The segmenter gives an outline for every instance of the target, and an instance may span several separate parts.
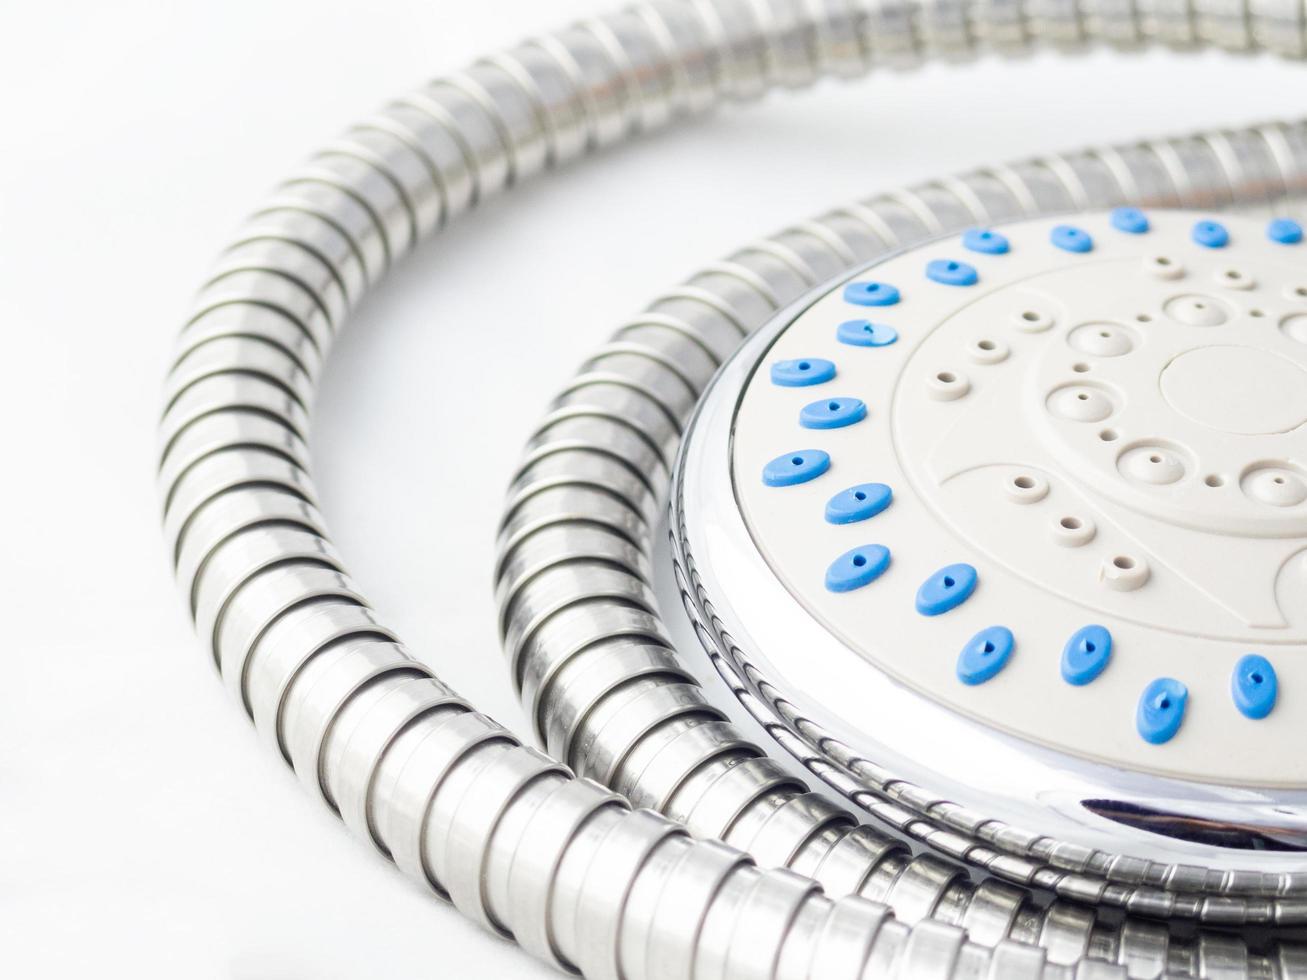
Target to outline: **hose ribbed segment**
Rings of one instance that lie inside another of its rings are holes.
[[[534,40],[411,93],[348,132],[293,175],[245,225],[200,293],[167,382],[160,470],[168,542],[197,628],[229,688],[310,789],[407,873],[446,895],[466,914],[559,965],[610,978],[1111,977],[1163,968],[1198,974],[1242,964],[1259,976],[1288,975],[1304,963],[1296,949],[1251,958],[1238,940],[1205,935],[1185,944],[1133,919],[1117,932],[1072,906],[1039,911],[1020,889],[992,880],[973,888],[957,864],[907,851],[795,782],[726,724],[684,671],[657,623],[644,553],[681,424],[715,364],[778,304],[857,259],[960,223],[1123,198],[1217,206],[1303,187],[1304,127],[1284,126],[1003,168],[858,205],[750,248],[666,296],[595,357],[555,406],[514,485],[499,577],[515,677],[553,754],[630,796],[753,853],[692,839],[680,823],[642,811],[530,749],[449,691],[379,622],[344,571],[314,503],[306,441],[314,384],[333,337],[362,293],[420,240],[484,199],[544,169],[714,105],[831,75],[1040,41],[1193,44],[1304,54],[1302,0],[1150,2],[841,2],[837,0],[659,0]],[[1065,892],[1070,887],[996,849],[989,870]]]

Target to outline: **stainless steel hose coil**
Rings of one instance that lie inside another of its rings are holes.
[[[1204,931],[1185,941],[1132,917],[1118,930],[1078,906],[1037,907],[1021,889],[991,879],[973,888],[955,863],[920,857],[805,788],[727,724],[679,663],[653,609],[645,554],[680,427],[716,364],[773,308],[864,256],[972,221],[1131,200],[1215,206],[1268,200],[1307,188],[1307,126],[1285,125],[1000,168],[856,205],[747,249],[667,295],[588,363],[542,427],[513,488],[498,575],[515,678],[551,753],[646,805],[753,853],[691,839],[677,822],[641,810],[527,747],[453,694],[382,625],[344,572],[314,505],[306,440],[313,387],[332,337],[364,290],[423,237],[514,181],[683,116],[833,74],[1034,43],[1205,44],[1301,56],[1307,48],[1303,3],[1086,4],[704,2],[652,2],[530,42],[410,94],[354,128],[300,170],[248,221],[201,292],[167,381],[160,472],[168,540],[196,624],[227,684],[310,789],[398,865],[479,921],[556,964],[601,977],[1112,976],[1164,971],[1202,975],[1235,968],[1267,977],[1307,970],[1305,954],[1285,944],[1254,956],[1236,938]],[[995,847],[989,870],[1072,896],[1111,901],[1116,893]],[[1147,889],[1127,888],[1145,910],[1221,920],[1222,889],[1187,908],[1156,908]],[[1287,896],[1267,899],[1265,921],[1299,918]],[[931,844],[950,850],[946,832],[921,828]],[[978,845],[956,845],[974,863]]]

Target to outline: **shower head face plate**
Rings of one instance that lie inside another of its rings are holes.
[[[738,399],[731,456],[734,491],[751,536],[775,575],[815,620],[869,663],[958,712],[1049,747],[1130,769],[1227,784],[1307,786],[1307,760],[1297,736],[1307,729],[1307,251],[1268,238],[1264,222],[1155,211],[1142,232],[1114,212],[979,231],[903,253],[829,291],[776,335]],[[890,487],[894,502],[866,520],[832,521],[827,508],[842,492],[858,501],[867,485]],[[774,363],[834,362],[835,377],[810,387],[773,383]],[[1259,688],[1275,703],[1258,718],[1239,709]],[[1144,693],[1160,677],[1174,680],[1187,699]],[[1239,676],[1239,664],[1251,654],[1272,666]],[[991,643],[994,627],[1011,631],[1011,644]],[[896,303],[865,306],[867,297],[888,293]],[[819,474],[806,463],[829,458]]]
[[[1273,822],[1296,839],[1306,830],[1307,755],[1300,748],[1307,725],[1307,249],[1269,234],[1266,221],[1177,211],[1124,210],[980,229],[897,254],[809,297],[755,336],[717,378],[686,441],[678,483],[684,519],[710,559],[708,595],[781,692],[867,757],[898,741],[904,774],[962,787],[980,775],[1010,797],[1044,789],[996,760],[1029,756],[1050,772],[1081,769],[1136,796],[1206,796],[1243,810],[1275,800]]]

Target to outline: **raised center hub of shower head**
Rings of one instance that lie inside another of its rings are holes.
[[[1218,432],[1240,435],[1272,435],[1292,432],[1307,423],[1307,372],[1300,363],[1280,353],[1249,346],[1213,345],[1193,349],[1180,354],[1164,368],[1160,380],[1161,390],[1168,404],[1180,414]]]

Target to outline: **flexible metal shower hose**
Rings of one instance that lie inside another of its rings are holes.
[[[1084,906],[1039,904],[1027,890],[992,877],[974,886],[958,862],[921,856],[807,789],[727,723],[696,686],[663,633],[648,584],[651,538],[681,426],[716,365],[773,310],[855,262],[964,224],[1128,201],[1208,207],[1256,205],[1307,192],[1307,124],[1299,123],[1054,158],[963,176],[845,208],[745,249],[665,295],[586,364],[542,425],[511,491],[497,575],[514,678],[548,750],[592,783],[531,748],[453,694],[382,625],[343,570],[315,505],[306,444],[312,393],[331,340],[362,293],[420,240],[484,199],[537,172],[721,103],[891,64],[1048,42],[1207,44],[1301,57],[1307,50],[1303,0],[989,3],[805,0],[652,2],[533,41],[418,89],[352,129],[289,179],[242,229],[201,292],[168,378],[160,475],[168,538],[196,626],[229,688],[310,789],[402,870],[450,898],[463,913],[557,965],[608,978],[1102,977],[1158,974],[1307,975],[1307,951],[1282,943],[1251,954],[1238,936],[1196,929],[1186,936],[1131,914],[1112,925]],[[905,833],[1010,880],[1135,912],[1231,923],[1303,922],[1302,881],[1153,879],[1153,869],[1086,864],[1080,874],[1030,840],[977,841],[945,808],[908,794],[892,802],[867,796],[867,808]]]

